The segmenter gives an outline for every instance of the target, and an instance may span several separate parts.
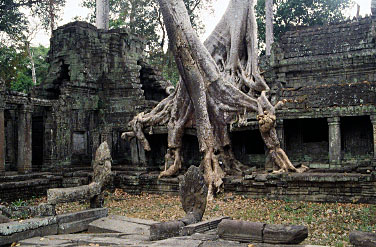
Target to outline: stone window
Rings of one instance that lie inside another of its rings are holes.
[[[87,136],[86,132],[74,132],[73,135],[73,153],[76,154],[86,154],[87,152]]]

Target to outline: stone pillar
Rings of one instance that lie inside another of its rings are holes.
[[[376,162],[376,115],[371,115],[370,117],[373,127],[373,160],[375,164]]]
[[[18,133],[18,158],[17,162],[18,172],[23,173],[28,173],[32,171],[32,115],[31,117],[32,110],[32,106],[26,105],[22,105],[19,109]]]
[[[329,162],[331,167],[334,167],[340,164],[341,158],[341,137],[340,122],[340,118],[338,117],[332,117],[334,118],[329,118],[327,119],[329,127]]]
[[[131,157],[132,161],[132,165],[146,165],[146,154],[144,149],[142,145],[137,139],[138,138],[132,138],[131,142],[130,140]]]
[[[5,140],[5,132],[4,115],[4,105],[1,105],[3,101],[3,99],[4,98],[0,97],[0,136],[0,174],[5,172],[5,145],[6,147]]]

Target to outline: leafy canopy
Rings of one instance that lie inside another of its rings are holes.
[[[62,6],[65,4],[66,0],[0,0],[0,32],[4,32],[10,35],[16,34],[27,28],[28,21],[25,13],[27,9],[34,15],[38,16],[41,20],[44,26],[47,30],[50,23],[50,18],[52,13],[57,18]]]
[[[27,55],[26,50],[12,45],[8,46],[0,44],[0,78],[4,80],[8,88],[17,91],[23,92],[27,92],[33,87],[32,76],[32,70],[29,57]],[[33,54],[33,58],[35,65],[36,76],[37,80],[37,85],[44,81],[47,75],[49,65],[46,61],[48,50],[49,49],[40,45],[39,47],[32,47],[30,48]]]
[[[274,35],[277,42],[281,35],[295,26],[307,26],[322,25],[345,20],[345,10],[349,8],[353,4],[352,0],[278,0],[274,0]],[[265,0],[257,0],[256,13],[258,25],[259,38],[260,42],[265,40]]]

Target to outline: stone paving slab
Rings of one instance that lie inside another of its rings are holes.
[[[103,234],[81,234],[59,235],[43,237],[37,237],[21,241],[20,242],[20,246],[35,247],[43,247],[56,246],[65,247],[88,246],[121,246],[144,247],[150,246],[155,247],[232,247],[248,247],[250,243],[241,243],[233,241],[219,240],[209,240],[197,236],[201,234],[195,234],[191,236],[178,237],[157,241],[149,241],[147,236],[133,235],[129,235],[118,233],[105,233]],[[265,244],[257,243],[252,245],[255,247],[321,247],[314,245],[285,245]]]
[[[56,235],[41,237],[36,237],[20,241],[20,246],[25,246],[30,247],[35,246],[39,247],[56,246],[65,247],[88,246],[120,246],[143,247],[149,246],[156,247],[242,247],[248,247],[250,243],[242,243],[235,241],[220,239],[217,233],[217,229],[213,229],[200,233],[195,233],[190,236],[183,236],[170,238],[162,240],[154,241],[149,240],[150,234],[149,230],[151,225],[157,223],[153,221],[130,218],[122,216],[110,216],[97,220],[90,225],[97,230],[112,231],[122,231],[117,233],[91,233]],[[311,245],[287,245],[265,244],[256,243],[251,246],[254,247],[319,247]]]
[[[107,217],[96,220],[90,223],[88,228],[88,232],[93,233],[115,233],[134,234],[145,235],[150,236],[150,225],[154,224],[159,222],[148,220],[137,219],[121,216],[112,215]]]

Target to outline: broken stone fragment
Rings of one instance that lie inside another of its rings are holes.
[[[181,221],[168,221],[170,222],[166,222],[154,224],[150,226],[150,239],[151,241],[165,239],[172,237],[175,237],[180,235],[180,230],[184,227],[184,223]]]
[[[93,182],[92,184],[75,187],[67,188],[63,188],[49,189],[47,193],[47,198],[48,204],[51,204],[55,205],[59,203],[72,202],[82,200],[88,200],[93,197],[100,194],[101,192],[101,185],[97,183]]]
[[[304,239],[308,237],[308,229],[306,226],[288,225],[273,225],[261,223],[235,220],[223,220],[218,226],[218,234],[220,238],[233,241],[246,242],[253,242],[273,244],[297,244],[301,243]]]
[[[218,234],[220,238],[227,240],[243,242],[262,242],[263,238],[263,230],[265,226],[265,223],[252,222],[236,220],[228,220],[226,219],[221,221],[218,226]]]
[[[350,243],[356,247],[376,247],[376,233],[365,232],[357,231],[352,231],[350,234],[349,239],[350,237]]]
[[[273,225],[267,224],[264,229],[263,232],[263,242],[273,244],[273,243],[278,244],[298,244],[308,237],[308,229],[306,226],[298,225]]]
[[[180,198],[183,208],[187,215],[181,220],[189,224],[200,222],[206,209],[208,188],[207,188],[204,177],[202,173],[198,167],[191,166],[186,173],[182,178],[179,185]]]
[[[111,153],[109,147],[106,141],[104,141],[98,148],[96,151],[95,159],[93,163],[93,167],[94,173],[93,181],[101,185],[103,191],[106,186],[110,184],[111,178],[111,160],[112,162]]]

